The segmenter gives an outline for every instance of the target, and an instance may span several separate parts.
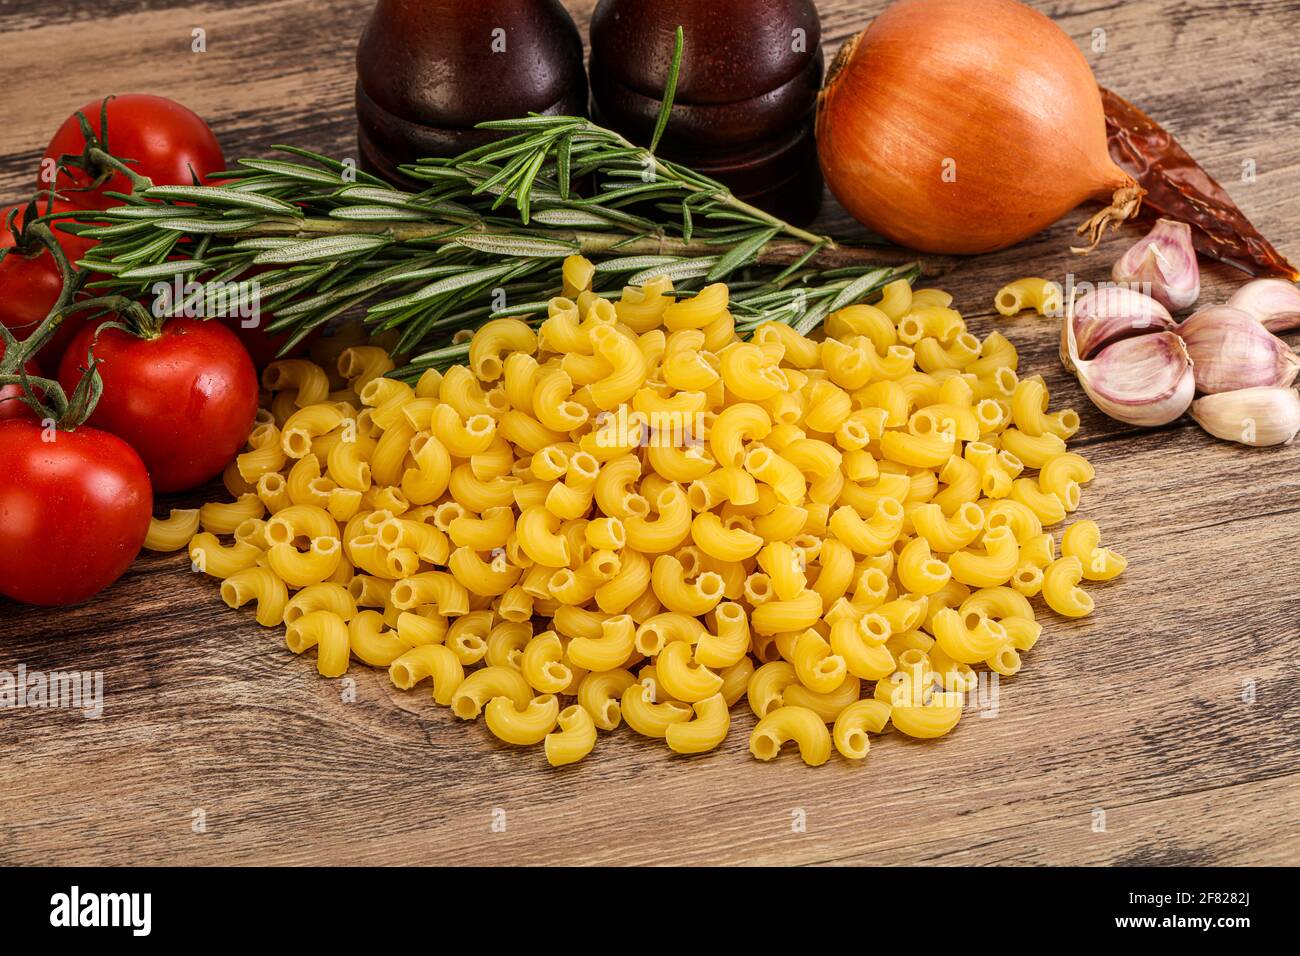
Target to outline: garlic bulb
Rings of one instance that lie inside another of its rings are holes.
[[[1162,331],[1117,340],[1108,345],[1093,359],[1085,360],[1080,357],[1074,332],[1073,315],[1067,315],[1063,328],[1063,356],[1066,366],[1075,373],[1092,402],[1107,415],[1120,421],[1139,426],[1157,426],[1172,422],[1186,412],[1196,393],[1192,363],[1183,340],[1174,332]]]
[[[1189,225],[1175,220],[1159,219],[1149,234],[1128,250],[1114,265],[1112,275],[1115,280],[1142,290],[1173,312],[1183,311],[1196,303],[1200,293],[1199,267]]]
[[[1076,299],[1071,310],[1073,329],[1079,356],[1085,359],[1091,358],[1115,341],[1156,331],[1174,331],[1178,326],[1164,305],[1146,295],[1123,286],[1107,286],[1092,290]]]
[[[1244,311],[1226,306],[1215,306],[1201,310],[1180,325],[1178,330],[1194,363],[1197,389],[1207,393],[1227,392],[1256,387],[1284,387],[1290,385],[1300,373],[1300,359],[1285,342],[1275,336]]]
[[[1275,333],[1300,329],[1300,287],[1283,279],[1267,278],[1254,280],[1239,288],[1227,302],[1227,306],[1239,309],[1250,315],[1271,332]]]
[[[1208,432],[1218,438],[1258,447],[1290,443],[1300,431],[1300,395],[1294,388],[1257,387],[1209,395],[1195,401],[1191,408],[1192,417]]]

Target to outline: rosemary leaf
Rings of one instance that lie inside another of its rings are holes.
[[[582,125],[586,122],[576,117],[530,114],[529,116],[513,119],[486,121],[478,124],[478,128],[484,129],[508,131],[512,130],[531,131],[538,129],[551,129],[557,127],[577,126]]]
[[[681,257],[645,255],[619,258],[606,260],[596,263],[595,267],[597,274],[608,272],[613,273],[639,271],[670,267],[684,261]]]
[[[640,285],[657,277],[667,277],[675,282],[704,277],[717,265],[718,257],[703,257],[692,259],[684,259],[674,266],[647,269],[632,276],[627,281],[630,285]]]
[[[493,235],[468,235],[457,238],[453,244],[481,252],[515,258],[560,258],[569,256],[581,251],[576,243],[562,240],[537,238],[524,236],[516,237]]]
[[[278,249],[269,249],[259,254],[253,261],[257,264],[276,264],[317,261],[342,258],[363,253],[381,248],[390,241],[382,236],[362,234],[327,236],[295,243]]]
[[[516,203],[522,222],[525,226],[529,224],[530,214],[530,198],[534,185],[546,156],[545,151],[538,151],[521,176],[516,197]]]
[[[200,202],[220,206],[227,206],[292,216],[302,216],[303,212],[297,206],[268,197],[241,193],[225,187],[189,186],[152,186],[143,193],[146,198],[179,201]]]
[[[155,228],[170,230],[180,233],[196,233],[215,234],[236,233],[247,230],[257,224],[258,220],[254,219],[229,219],[205,221],[200,221],[190,218],[157,219],[153,224]]]
[[[170,278],[190,272],[201,272],[207,267],[207,263],[195,260],[174,260],[117,272],[117,278],[128,281]]]
[[[363,182],[383,187],[387,185],[383,180],[357,168],[355,162],[351,160],[345,162],[298,147],[287,145],[275,145],[271,148],[277,151],[307,159],[320,166],[344,174],[358,182]]]
[[[668,77],[660,110],[656,122],[655,128],[649,148],[651,153],[655,152],[669,121],[677,87],[684,50],[684,31],[682,26],[678,25],[675,32],[673,53],[671,59]]]
[[[147,243],[132,251],[118,255],[112,261],[118,263],[135,263],[158,259],[166,256],[180,238],[179,234],[174,233],[168,234],[164,233],[152,242]]]
[[[779,232],[774,227],[752,233],[749,237],[738,242],[726,253],[719,258],[717,263],[706,277],[708,281],[715,282],[723,280],[736,270],[756,259],[758,252]]]
[[[549,299],[516,305],[493,311],[488,315],[491,319],[514,317],[524,317],[540,313],[546,313],[549,307]]]
[[[455,291],[497,279],[512,271],[512,265],[506,265],[475,270],[451,276],[429,285],[410,295],[379,304],[370,308],[370,314],[382,314],[398,310]]]
[[[392,206],[376,205],[347,206],[332,210],[329,214],[331,218],[354,221],[423,221],[431,218],[428,212],[407,208],[397,208]]]
[[[444,265],[419,268],[412,268],[408,266],[402,266],[399,271],[395,271],[390,274],[384,273],[381,281],[385,284],[400,284],[462,273],[465,267],[458,265]]]
[[[818,243],[808,247],[806,252],[773,279],[773,284],[782,285],[796,274],[824,247],[826,243]]]
[[[278,160],[241,159],[239,164],[249,169],[276,174],[291,180],[329,185],[336,185],[344,182],[341,176],[332,171],[314,168]]]
[[[154,204],[145,206],[120,206],[93,213],[96,219],[117,220],[168,219],[179,218],[185,216],[199,216],[203,213],[197,208]]]
[[[533,216],[533,221],[542,225],[571,228],[597,228],[608,227],[612,225],[611,220],[596,212],[588,210],[561,208],[539,210]]]
[[[879,287],[884,279],[892,274],[893,270],[889,269],[878,269],[861,276],[848,284],[835,298],[828,307],[828,313],[837,311],[857,301],[871,290]]]
[[[91,238],[105,241],[146,232],[150,229],[152,224],[147,221],[128,221],[116,225],[92,228],[78,231],[77,235],[87,238]]]
[[[419,210],[431,214],[446,212],[468,213],[473,212],[467,207],[446,203],[430,202],[428,197],[399,190],[360,185],[350,185],[333,193],[333,198],[345,202],[356,201],[401,209]]]
[[[556,160],[557,178],[559,186],[559,195],[564,201],[569,198],[571,186],[571,159],[573,143],[571,135],[566,135],[560,138],[557,149]]]

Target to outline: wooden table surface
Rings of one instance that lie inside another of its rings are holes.
[[[183,556],[144,556],[116,586],[83,608],[53,612],[0,603],[0,669],[102,671],[105,701],[100,720],[66,710],[0,711],[5,786],[0,789],[0,863],[274,863],[640,863],[1251,864],[1300,862],[1300,678],[1294,661],[1300,627],[1295,550],[1300,524],[1300,446],[1256,451],[1211,440],[1188,419],[1151,432],[1124,427],[1096,413],[1057,361],[1055,324],[1041,319],[993,319],[992,294],[1017,273],[1099,280],[1137,232],[1130,230],[1085,260],[1067,254],[1071,218],[1013,251],[965,261],[943,281],[980,336],[999,327],[1022,349],[1021,371],[1042,372],[1054,393],[1084,411],[1079,444],[1098,468],[1082,508],[1132,562],[1124,578],[1098,589],[1099,611],[1080,623],[1045,615],[1045,633],[1019,676],[1002,681],[996,718],[968,717],[949,739],[922,743],[891,734],[875,740],[865,765],[836,759],[811,769],[790,754],[762,765],[745,750],[752,717],[741,705],[722,751],[687,759],[625,731],[606,738],[588,761],[556,772],[536,750],[510,751],[416,693],[396,692],[383,674],[354,664],[355,702],[286,650],[281,636],[222,606],[213,582],[192,575]],[[92,7],[69,0],[7,0],[0,8],[0,58],[8,77],[0,102],[0,196],[13,200],[29,191],[39,157],[59,120],[86,102],[112,92],[152,92],[180,99],[211,122],[229,157],[258,155],[278,141],[354,156],[353,50],[371,0],[103,0]],[[1037,3],[1084,48],[1101,82],[1141,104],[1179,137],[1288,257],[1300,262],[1299,70],[1296,0],[1143,0],[1118,4],[1054,0]],[[820,0],[828,52],[883,8],[883,0]],[[1205,302],[1222,301],[1243,277],[1222,267],[1205,268]],[[593,0],[568,0],[584,34]],[[192,28],[206,29],[207,53],[191,53]],[[828,205],[827,227],[844,227],[844,215]],[[1105,53],[1091,49],[1096,30],[1105,30]]]

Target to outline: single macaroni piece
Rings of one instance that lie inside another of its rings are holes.
[[[1079,520],[1070,525],[1063,534],[1061,544],[1061,555],[1076,557],[1081,561],[1083,578],[1093,581],[1106,581],[1121,575],[1127,566],[1127,560],[1115,551],[1100,547],[1101,533],[1096,523],[1090,520]]]
[[[561,730],[545,735],[544,748],[547,761],[551,766],[560,766],[580,761],[594,749],[597,741],[597,726],[589,712],[581,705],[571,705],[560,712],[556,721]]]
[[[958,551],[950,556],[948,563],[952,577],[961,583],[973,587],[991,587],[1007,583],[1018,566],[1020,558],[1020,548],[1012,531],[1005,527],[995,527],[984,532],[982,539],[983,553],[967,550]]]
[[[559,702],[556,696],[549,694],[532,698],[521,708],[511,698],[503,696],[491,699],[484,710],[485,718],[489,730],[504,742],[521,746],[526,746],[542,742],[551,732],[557,724],[559,715]]]
[[[1082,617],[1091,613],[1094,605],[1093,598],[1077,586],[1084,576],[1082,560],[1077,555],[1067,555],[1056,560],[1044,571],[1042,594],[1046,602],[1051,609],[1066,617]]]
[[[751,734],[750,743],[750,752],[760,760],[771,760],[777,755],[782,745],[791,740],[795,741],[804,762],[810,766],[818,766],[826,762],[831,755],[832,739],[823,719],[810,708],[793,706],[780,706],[771,711],[758,722]]]
[[[389,675],[393,684],[402,689],[411,689],[426,678],[432,678],[432,696],[437,703],[444,706],[450,706],[456,693],[465,679],[463,667],[456,655],[442,644],[429,643],[413,646],[389,664]]]
[[[262,373],[262,385],[271,392],[292,392],[293,407],[302,408],[325,403],[331,391],[329,376],[319,365],[304,359],[290,359],[271,362]]]
[[[749,322],[759,302],[722,284],[658,276],[605,296],[591,288],[608,273],[577,254],[562,263],[562,296],[497,316],[452,337],[468,346],[462,364],[411,371],[353,325],[311,346],[311,358],[276,361],[262,375],[269,396],[241,453],[222,474],[230,498],[152,521],[145,547],[189,553],[194,569],[220,580],[220,599],[263,627],[285,626],[284,641],[295,654],[314,647],[320,674],[341,677],[353,661],[386,670],[397,690],[428,686],[433,702],[513,745],[539,745],[552,767],[580,761],[621,724],[677,753],[702,754],[726,745],[732,708],[744,701],[759,719],[748,741],[753,756],[770,761],[792,739],[809,765],[866,758],[872,733],[935,738],[955,729],[982,669],[1010,678],[1022,669],[1050,623],[1042,607],[1073,618],[1093,610],[1080,582],[1112,579],[1125,568],[1092,521],[1074,520],[1057,540],[1051,528],[1077,511],[1094,468],[1067,447],[1080,425],[1075,411],[1054,409],[1043,377],[1020,373],[1017,349],[1001,332],[976,337],[946,293],[892,280],[873,298],[834,310],[816,335],[780,321]],[[1044,280],[1022,280],[999,292],[999,312],[1059,309],[1060,289]]]
[[[252,600],[257,603],[256,621],[264,627],[273,627],[285,622],[285,613],[288,603],[288,592],[284,581],[268,568],[252,567],[232,574],[221,583],[221,596],[227,606],[238,609]]]
[[[308,552],[299,551],[292,543],[274,544],[266,554],[266,560],[271,569],[286,583],[297,588],[323,583],[337,570],[342,559],[342,546],[337,537],[318,537],[311,539]]]
[[[870,751],[868,733],[882,734],[890,718],[891,708],[887,703],[873,699],[858,700],[842,710],[834,721],[833,738],[836,749],[847,758],[857,760],[864,759]]]
[[[482,712],[485,704],[495,698],[508,698],[517,711],[524,709],[533,698],[532,692],[521,672],[510,667],[490,666],[471,673],[460,683],[450,697],[449,703],[454,713],[463,719],[476,719]]]
[[[665,734],[668,746],[675,752],[686,754],[707,752],[719,746],[726,737],[730,724],[729,705],[723,694],[719,692],[693,704],[694,717],[687,721],[671,723],[667,726]]]
[[[584,677],[579,686],[577,696],[578,703],[590,714],[597,728],[608,732],[617,729],[622,719],[620,700],[626,690],[637,682],[636,678],[630,671],[620,668],[601,671],[591,671]]]
[[[861,691],[861,681],[855,675],[847,678],[833,691],[823,693],[811,690],[801,684],[792,685],[785,690],[783,697],[785,705],[805,707],[813,711],[827,723],[833,723],[839,713],[851,704],[859,699]]]
[[[1058,498],[1067,512],[1073,512],[1080,506],[1080,485],[1094,479],[1095,472],[1091,464],[1082,456],[1072,453],[1064,453],[1049,460],[1040,470],[1039,487],[1044,491]]]
[[[665,691],[674,699],[687,703],[696,703],[716,694],[721,690],[722,678],[712,670],[701,665],[693,659],[693,649],[690,644],[680,641],[673,641],[666,645],[656,658],[656,673]]]
[[[200,530],[200,513],[199,509],[183,510],[172,509],[167,519],[152,518],[144,544],[145,549],[158,552],[173,552],[183,550]]]
[[[388,667],[410,649],[396,630],[385,630],[386,621],[384,614],[369,609],[356,615],[348,622],[351,652],[361,661],[372,667]]]
[[[236,458],[236,464],[241,478],[246,482],[256,484],[261,477],[281,471],[286,463],[286,455],[281,446],[281,435],[274,423],[264,423],[256,426],[248,439],[249,450]],[[330,406],[313,406],[313,408],[327,408]],[[311,450],[308,446],[303,455]]]
[[[200,524],[205,531],[215,535],[231,535],[245,521],[263,517],[266,511],[264,504],[255,494],[249,493],[240,496],[235,503],[206,503],[199,509]]]
[[[194,570],[223,580],[238,572],[254,567],[263,556],[263,552],[255,546],[238,540],[228,547],[223,545],[215,535],[202,531],[190,540],[189,553]]]
[[[690,720],[695,713],[691,705],[672,700],[658,701],[653,686],[643,680],[629,686],[621,696],[621,714],[624,721],[635,731],[644,736],[662,739],[666,738],[668,728],[674,724]]]
[[[347,672],[350,650],[348,626],[340,616],[329,611],[320,610],[305,614],[286,626],[286,644],[293,653],[301,654],[312,647],[317,647],[317,670],[324,677],[340,677]]]
[[[1059,315],[1063,306],[1063,292],[1058,284],[1042,278],[1023,278],[1006,285],[996,294],[995,307],[1001,315],[1010,317],[1027,308],[1031,309],[1044,316]]]

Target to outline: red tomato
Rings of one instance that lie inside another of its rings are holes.
[[[38,251],[32,255],[6,254],[0,265],[0,324],[7,326],[19,341],[27,339],[52,309],[62,290],[62,280],[57,264],[47,248],[40,246]],[[66,319],[38,355],[38,364],[52,374],[57,368],[68,343],[85,325],[85,318],[76,314]],[[20,206],[8,206],[0,210],[0,248],[13,248],[16,242],[14,234],[5,224],[12,209],[21,209],[14,225],[26,222]],[[55,227],[53,232],[69,258],[80,258],[91,243],[63,233]],[[56,201],[54,211],[70,208],[69,204]],[[44,204],[38,201],[38,209],[44,211]]]
[[[34,413],[20,399],[23,393],[23,386],[18,384],[0,386],[0,421],[16,418],[35,418]],[[29,375],[37,376],[41,374],[40,370],[34,361],[29,360],[25,365],[26,370]],[[0,361],[4,357],[6,350],[5,342],[0,338]]]
[[[258,405],[258,376],[246,350],[229,330],[217,323],[178,317],[167,322],[158,338],[142,339],[116,329],[102,329],[94,348],[104,386],[102,398],[87,423],[123,438],[138,452],[148,468],[156,492],[172,492],[190,489],[218,475],[242,448],[252,428]],[[85,355],[97,327],[83,329],[70,346],[59,369],[59,381],[69,393],[81,378]]]
[[[0,423],[0,509],[0,594],[33,605],[58,606],[82,603],[118,579],[140,552],[150,524],[152,497],[147,472],[139,457],[122,439],[86,426],[70,432],[47,433],[37,421],[11,420]]]
[[[111,98],[108,103],[108,147],[113,156],[136,161],[130,165],[132,170],[151,179],[155,185],[191,185],[195,174],[202,180],[226,166],[221,148],[208,125],[192,111],[170,99],[146,94],[129,94]],[[92,183],[95,178],[79,168],[59,171],[54,187],[69,200],[87,209],[107,208],[118,203],[102,194],[109,192],[130,193],[130,180],[118,172],[101,186],[87,192],[69,192]],[[45,160],[56,160],[64,154],[79,154],[84,150],[85,142],[77,117],[73,114],[62,124],[47,148]],[[81,108],[95,134],[101,135],[101,101],[94,101]],[[50,188],[50,183],[41,181],[38,188]],[[50,165],[43,162],[42,176]]]
[[[43,246],[29,256],[10,251],[0,262],[0,323],[8,327],[19,340],[25,340],[52,309],[62,290],[62,279],[53,256]],[[13,230],[7,227],[11,210],[18,208],[20,212],[14,222],[15,228],[25,221],[21,206],[7,206],[0,210],[0,248],[15,248],[16,242]]]

